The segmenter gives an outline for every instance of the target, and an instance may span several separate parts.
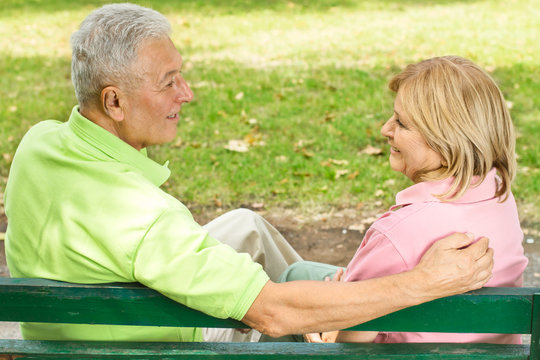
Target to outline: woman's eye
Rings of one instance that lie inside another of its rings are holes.
[[[396,117],[395,120],[398,125],[399,126],[405,128],[404,124],[400,121],[398,117]]]

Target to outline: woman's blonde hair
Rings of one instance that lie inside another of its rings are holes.
[[[399,96],[403,111],[408,115],[414,126],[424,137],[429,146],[441,155],[444,164],[440,169],[419,175],[422,181],[443,179],[454,176],[453,186],[445,193],[437,195],[444,200],[454,200],[462,196],[471,185],[479,184],[494,166],[497,170],[501,180],[494,195],[505,201],[516,173],[515,138],[511,118],[504,97],[493,79],[481,68],[469,60],[455,56],[446,56],[433,58],[408,66],[390,81],[389,88]],[[473,176],[478,176],[480,180],[473,184]]]

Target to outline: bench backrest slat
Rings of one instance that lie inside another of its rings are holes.
[[[138,284],[81,285],[40,279],[0,279],[0,321],[22,321],[68,323],[170,326],[189,327],[222,327],[245,328],[245,324],[229,319],[217,319],[179,304],[157,292]],[[530,334],[533,326],[538,326],[538,322],[531,325],[533,294],[540,293],[540,289],[520,288],[484,288],[471,293],[440,299],[424,304],[399,311],[352,328],[358,330],[456,332],[507,333]]]
[[[477,291],[461,295],[440,299],[417,306],[411,307],[354,327],[355,330],[404,331],[443,332],[464,332],[464,328],[470,333],[498,333],[531,334],[531,324],[529,320],[532,315],[533,290],[525,288],[484,288]]]
[[[532,324],[531,343],[530,352],[530,360],[536,359],[540,359],[540,293],[536,293],[533,297],[533,307],[532,320],[531,318]]]
[[[39,279],[0,279],[0,320],[5,321],[98,324],[157,326],[247,328],[243,323],[230,319],[218,319],[182,305],[153,290],[138,284],[119,284],[93,285],[75,284]]]

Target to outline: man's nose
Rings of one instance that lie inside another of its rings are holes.
[[[181,83],[176,101],[183,103],[186,102],[186,103],[192,101],[194,95],[191,89],[187,83],[183,78],[181,81]]]

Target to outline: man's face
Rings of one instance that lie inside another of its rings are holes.
[[[119,129],[119,137],[130,145],[139,150],[150,145],[166,143],[174,139],[176,135],[180,109],[183,103],[191,102],[193,93],[181,75],[182,59],[169,37],[162,39],[154,39],[146,41],[138,51],[138,57],[134,66],[135,76],[140,79],[133,88],[128,90],[127,103],[122,107],[125,117]]]

